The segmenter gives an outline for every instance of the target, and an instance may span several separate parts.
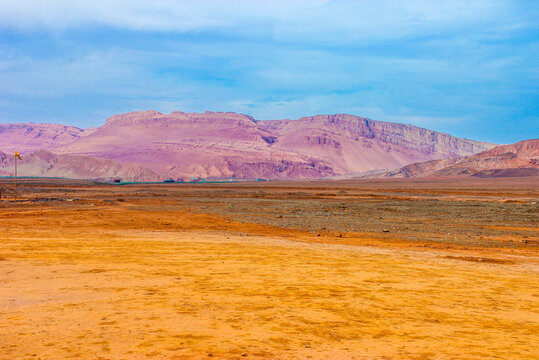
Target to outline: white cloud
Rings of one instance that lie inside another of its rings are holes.
[[[7,96],[21,96],[51,98],[57,98],[73,94],[94,92],[107,93],[114,93],[119,88],[127,89],[126,82],[132,87],[144,80],[142,66],[125,60],[141,56],[138,52],[112,49],[106,51],[94,50],[81,56],[70,59],[58,57],[43,59],[37,59],[29,57],[18,57],[4,62],[4,70],[0,72],[1,79],[0,84],[0,95]]]
[[[91,1],[69,0],[5,0],[0,3],[0,20],[2,24],[24,29],[43,26],[48,28],[59,29],[91,24],[100,24],[136,30],[169,31],[186,31],[232,25],[236,22],[248,16],[258,19],[278,16],[284,10],[288,9],[293,10],[308,4],[320,4],[324,1],[291,0],[283,1],[240,1],[180,0],[176,1],[168,0],[147,1],[141,0],[95,0]]]
[[[75,117],[97,112],[103,118],[117,112],[152,108],[165,112],[176,110],[192,111],[219,110],[248,113],[262,119],[293,118],[311,114],[344,112],[382,120],[404,122],[435,128],[466,126],[460,119],[489,119],[497,116],[502,123],[512,116],[533,115],[539,75],[536,56],[538,45],[534,32],[538,30],[539,7],[530,0],[258,0],[154,0],[0,0],[0,33],[5,41],[0,48],[0,120],[23,115],[41,117],[44,110],[65,117],[66,108]]]
[[[444,31],[456,25],[461,27],[465,24],[472,26],[486,22],[495,23],[497,28],[516,24],[511,15],[519,12],[510,0],[493,1],[489,0],[416,0],[412,1],[392,0],[329,1],[319,0],[176,0],[145,1],[141,0],[3,0],[0,4],[0,25],[25,30],[40,28],[59,30],[90,25],[104,25],[133,30],[186,32],[220,28],[238,28],[246,35],[255,27],[264,24],[272,28],[276,41],[315,41],[333,44],[345,41],[352,43],[356,41],[375,41],[381,39],[395,39],[411,35],[420,35],[426,31]]]

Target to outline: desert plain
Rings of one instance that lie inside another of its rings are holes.
[[[533,177],[492,179],[470,178],[197,184],[142,184],[118,185],[66,180],[22,180],[17,203],[12,200],[12,180],[0,180],[3,189],[0,210],[0,359],[445,359],[539,359],[539,180]]]

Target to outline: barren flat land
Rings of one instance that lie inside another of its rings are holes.
[[[19,202],[12,201],[12,180],[0,180],[3,190],[0,205],[0,359],[416,359],[539,359],[539,178],[348,181],[330,182],[272,182],[205,184],[151,184],[111,185],[80,181],[26,179],[21,181]]]

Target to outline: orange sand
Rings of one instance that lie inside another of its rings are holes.
[[[381,359],[539,359],[539,258],[534,250],[516,251],[431,247],[428,242],[408,244],[397,239],[388,242],[390,235],[369,236],[348,234],[343,240],[327,233],[319,237],[303,232],[229,221],[215,216],[150,208],[146,211],[84,203],[67,208],[63,204],[13,206],[0,209],[0,359]]]

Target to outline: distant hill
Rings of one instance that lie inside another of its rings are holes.
[[[63,161],[62,156],[75,155],[111,160],[119,164],[137,165],[152,172],[159,178],[183,178],[187,177],[293,179],[313,179],[381,169],[389,169],[424,161],[467,156],[492,148],[493,144],[458,138],[447,134],[409,125],[377,121],[365,118],[343,114],[306,117],[295,120],[280,120],[258,121],[247,115],[221,112],[187,113],[176,111],[169,114],[163,114],[156,111],[146,111],[116,115],[109,118],[103,126],[86,130],[64,125],[30,124],[0,125],[0,150],[11,153],[15,149],[26,153],[39,149],[46,149]],[[95,177],[104,175],[101,171],[95,173]]]
[[[67,125],[51,124],[25,123],[17,124],[0,124],[0,151],[10,153],[16,150],[26,152],[41,149],[50,149],[69,144],[88,134],[92,133],[96,129],[81,129],[77,127]]]
[[[52,177],[59,177],[77,179],[106,180],[107,179],[121,179],[125,181],[145,181],[162,180],[159,176],[153,172],[138,165],[122,164],[112,160],[95,158],[86,156],[64,154],[58,155],[46,150],[40,150],[23,155],[23,161],[18,162],[18,175],[23,176]],[[14,176],[14,160],[13,155],[0,152],[0,176]]]
[[[477,154],[460,158],[446,159],[410,164],[396,170],[376,175],[384,177],[416,177],[439,176],[462,176],[497,177],[539,176],[539,139],[532,139],[518,142],[510,145],[501,145]]]

